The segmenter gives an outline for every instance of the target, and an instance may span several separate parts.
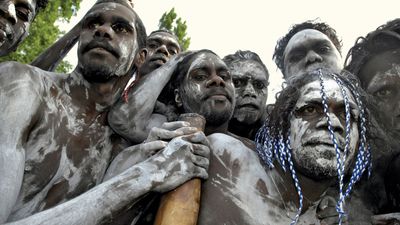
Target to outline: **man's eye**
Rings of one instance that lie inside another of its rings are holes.
[[[230,78],[230,76],[228,72],[224,71],[223,71],[219,73],[219,76],[225,81],[229,80]]]
[[[393,95],[393,90],[386,88],[387,89],[383,89],[379,90],[376,92],[375,93],[376,96],[381,98],[385,98],[389,97]]]
[[[118,33],[128,33],[129,31],[128,27],[126,25],[119,23],[115,24],[112,27],[113,30]]]
[[[198,73],[194,74],[193,79],[197,81],[203,81],[207,79],[207,74],[204,72],[196,72]]]
[[[294,55],[290,56],[289,61],[292,62],[297,62],[304,58],[305,56],[304,54],[300,53],[295,53],[297,54],[292,54]]]
[[[16,9],[16,13],[18,17],[19,18],[23,21],[25,22],[29,21],[30,11],[28,9],[21,7],[17,7]]]
[[[319,49],[319,53],[326,53],[330,51],[332,49],[330,47],[325,45],[326,46],[321,46]]]
[[[169,54],[172,55],[176,55],[177,54],[177,50],[175,49],[170,49],[172,48],[168,49]]]
[[[262,89],[266,87],[266,85],[262,82],[258,81],[254,81],[256,82],[253,82],[253,86],[257,89]]]
[[[93,21],[88,23],[87,22],[87,27],[90,29],[95,29],[99,27],[100,26],[100,22],[97,22]]]
[[[297,110],[296,111],[296,115],[302,117],[309,117],[319,115],[323,113],[323,109],[319,107],[310,105],[312,106],[305,106]]]
[[[235,79],[234,78],[233,83],[235,87],[239,87],[243,85],[243,81],[239,79]]]

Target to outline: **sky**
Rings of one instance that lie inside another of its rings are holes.
[[[261,58],[269,70],[270,80],[268,103],[274,102],[275,93],[281,89],[282,75],[273,61],[272,56],[277,40],[286,34],[292,25],[309,20],[319,19],[319,21],[327,23],[335,29],[343,44],[342,56],[345,57],[349,48],[353,45],[357,37],[365,35],[388,21],[400,16],[399,10],[400,6],[400,1],[390,0],[373,1],[369,0],[285,0],[249,0],[245,1],[231,0],[134,0],[135,10],[141,18],[148,34],[152,31],[158,29],[158,22],[162,14],[174,7],[179,17],[186,21],[188,27],[187,33],[191,40],[189,49],[194,50],[207,48],[218,54],[221,58],[238,50],[250,50],[256,52]],[[79,21],[96,0],[82,0],[80,9],[75,17],[71,20],[70,24],[60,24],[61,29],[68,30]],[[72,64],[76,65],[76,48],[66,57]]]

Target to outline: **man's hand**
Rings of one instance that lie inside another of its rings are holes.
[[[375,225],[400,225],[400,213],[390,213],[388,214],[384,214],[372,216],[372,224]]]
[[[182,121],[176,121],[174,122],[167,122],[162,125],[161,128],[154,127],[151,129],[149,134],[145,142],[149,142],[157,140],[161,140],[168,141],[174,138],[179,136],[192,134],[196,132],[198,128],[192,127],[190,127],[190,123]]]
[[[316,215],[319,220],[321,225],[328,225],[339,224],[339,214],[336,210],[337,200],[334,198],[330,196],[324,196],[321,200],[317,207],[316,211]],[[343,225],[348,224],[346,215],[342,219],[342,223]]]
[[[148,160],[148,161],[158,166],[159,172],[157,175],[156,185],[153,190],[159,192],[165,192],[175,188],[187,181],[195,177],[206,179],[208,178],[208,171],[210,153],[209,144],[207,139],[203,132],[197,132],[193,134],[177,137],[171,140],[168,144],[166,148],[159,152]]]

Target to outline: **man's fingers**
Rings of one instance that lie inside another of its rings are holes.
[[[209,146],[209,142],[207,138],[203,132],[199,131],[191,135],[186,135],[188,136],[183,137],[183,139],[193,143],[203,144],[204,145]]]
[[[140,150],[146,153],[146,155],[153,155],[159,151],[160,150],[164,148],[168,145],[168,142],[157,140],[158,141],[153,141],[145,143],[141,145]]]
[[[209,159],[204,157],[194,155],[193,160],[194,165],[204,168],[204,169],[208,170],[209,164]]]
[[[185,121],[175,121],[173,122],[167,122],[163,123],[162,127],[160,128],[172,131],[183,127],[190,127],[190,123]]]
[[[208,177],[208,172],[206,171],[207,170],[201,167],[195,166],[194,171],[194,177],[197,177],[203,179],[207,179]]]
[[[203,157],[209,158],[210,154],[210,148],[208,146],[200,144],[193,144],[193,154]]]

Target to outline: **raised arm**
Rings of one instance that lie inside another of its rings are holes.
[[[0,224],[4,223],[7,219],[11,212],[17,199],[22,183],[25,165],[25,151],[24,147],[28,132],[30,128],[37,120],[37,113],[40,108],[41,102],[39,95],[40,89],[37,81],[38,77],[30,76],[26,66],[14,62],[0,63],[0,125],[0,216]]]
[[[151,128],[155,125],[153,113],[157,99],[163,89],[170,79],[179,61],[183,59],[182,55],[179,55],[171,59],[164,65],[156,70],[148,74],[135,85],[130,91],[128,95],[128,103],[121,99],[113,106],[108,116],[109,122],[112,128],[120,135],[134,143],[139,143],[145,140]],[[163,121],[157,125],[161,125]]]
[[[54,71],[60,62],[73,47],[76,43],[78,41],[81,29],[81,22],[76,25],[67,33],[37,57],[31,64],[32,65],[47,71]]]

